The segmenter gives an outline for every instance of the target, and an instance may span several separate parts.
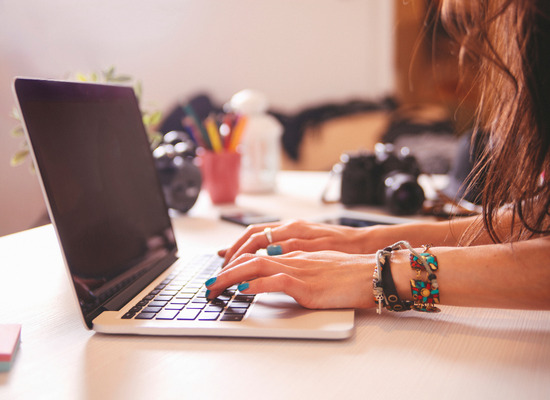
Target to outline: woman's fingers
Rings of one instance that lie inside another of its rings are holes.
[[[207,281],[208,298],[215,298],[227,288],[236,285],[241,292],[254,294],[264,292],[283,292],[293,297],[302,306],[310,308],[352,308],[369,307],[373,306],[372,295],[372,267],[374,263],[374,256],[364,255],[353,255],[332,251],[309,252],[297,251],[275,257],[247,254],[230,263],[218,276]]]
[[[299,271],[294,268],[279,262],[274,258],[270,257],[261,257],[248,254],[240,257],[237,262],[229,265],[213,280],[207,281],[207,287],[209,291],[209,298],[214,298],[226,289],[226,288],[245,281],[248,281],[262,277],[271,276],[283,273],[287,275],[298,275]]]
[[[261,224],[257,225],[248,226],[245,232],[230,248],[223,250],[223,255],[219,254],[225,258],[226,264],[242,254],[249,253],[254,253],[260,249],[265,248],[270,244],[267,237],[264,233],[265,228],[269,228],[273,229],[279,225],[277,224]]]
[[[270,254],[288,253],[297,250],[311,251],[328,250],[336,250],[348,253],[363,253],[366,247],[365,230],[353,228],[308,222],[298,220],[287,222],[283,224],[265,224],[250,226],[231,248],[220,251],[220,255],[225,258],[225,264],[230,263],[242,255],[248,253],[252,254],[271,245],[275,245],[275,252]],[[271,230],[268,234],[264,231],[267,227]]]
[[[306,241],[318,238],[322,238],[313,224],[298,220],[288,222],[284,224],[265,224],[250,226],[242,237],[229,249],[225,253],[226,264],[247,253],[254,254],[259,250],[266,248],[272,244],[281,246],[284,252],[304,249],[295,244],[291,241],[300,240]],[[323,247],[309,245],[307,251],[320,250],[325,248]],[[270,229],[270,233],[271,243],[268,237],[265,231],[266,227]]]
[[[298,303],[307,308],[313,308],[312,305],[309,287],[305,281],[284,273],[280,273],[260,278],[241,284],[239,289],[242,293],[249,294],[254,294],[276,292],[282,292],[294,298]]]

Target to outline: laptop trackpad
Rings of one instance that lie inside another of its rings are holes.
[[[278,319],[283,318],[291,318],[310,313],[315,311],[304,308],[300,305],[291,297],[283,293],[265,293],[258,295],[251,311],[254,313],[254,317],[270,318],[274,318]]]
[[[264,293],[256,296],[256,300],[243,323],[248,327],[273,330],[273,332],[279,332],[278,336],[284,337],[284,331],[293,332],[292,337],[310,337],[330,339],[341,339],[351,335],[354,327],[354,310],[312,310],[301,306],[291,297],[283,293]]]

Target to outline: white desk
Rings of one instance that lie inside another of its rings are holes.
[[[350,398],[405,399],[423,398],[442,399],[550,399],[550,312],[542,312],[444,307],[442,313],[429,315],[411,312],[400,314],[387,312],[378,317],[372,310],[356,312],[357,327],[355,335],[349,340],[332,342],[322,341],[212,338],[130,337],[95,334],[84,329],[72,297],[52,226],[47,226],[0,238],[0,321],[23,323],[21,349],[11,371],[0,375],[0,399],[224,399],[241,398],[284,399],[346,399]],[[307,218],[338,211],[338,205],[322,206],[318,200],[325,175],[283,173],[278,194],[269,196],[239,196],[238,205],[279,213],[284,217]],[[184,250],[206,242],[213,250],[231,242],[241,231],[240,227],[216,220],[218,210],[212,208],[206,198],[202,198],[190,215],[174,219],[177,235]],[[31,294],[37,302],[25,300]]]

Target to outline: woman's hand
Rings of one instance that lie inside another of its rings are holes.
[[[372,279],[375,261],[374,255],[354,255],[331,251],[306,252],[296,251],[279,256],[262,256],[250,254],[243,254],[229,264],[220,273],[216,278],[209,279],[206,283],[208,290],[207,297],[212,299],[216,297],[229,287],[238,284],[239,291],[246,294],[255,294],[265,292],[283,292],[294,298],[298,303],[307,308],[316,309],[341,308],[365,308],[374,307],[374,301],[372,291]]]
[[[226,264],[247,253],[253,254],[260,249],[275,246],[279,253],[289,253],[297,250],[311,252],[323,250],[333,250],[348,253],[365,253],[366,246],[365,229],[300,221],[293,221],[282,224],[262,224],[249,226],[243,235],[229,249],[221,250],[218,254],[226,259]],[[272,243],[270,243],[264,231],[265,228],[271,228]]]

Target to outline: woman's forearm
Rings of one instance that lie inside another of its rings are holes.
[[[408,224],[392,225],[382,225],[371,228],[364,228],[362,240],[365,244],[364,252],[371,253],[400,240],[407,240],[414,248],[427,244],[434,246],[474,246],[494,243],[484,226],[480,216],[454,218],[448,221],[432,222],[420,222]],[[496,227],[497,234],[501,237],[506,237],[511,230],[512,216],[510,211],[504,208],[500,212],[499,223]]]
[[[414,247],[419,247],[426,244],[430,244],[433,246],[458,246],[461,238],[465,231],[474,222],[475,218],[463,218],[450,221],[432,222],[420,222],[408,224],[392,225],[382,225],[364,229],[363,236],[361,239],[364,247],[363,253],[374,253],[376,250],[381,249],[399,240],[406,240]]]
[[[440,288],[441,304],[480,307],[495,307],[529,309],[550,309],[550,268],[543,264],[548,264],[550,259],[550,236],[511,244],[496,244],[467,247],[436,247],[428,250],[438,258],[439,267],[437,278]],[[392,256],[392,271],[398,292],[405,298],[412,299],[410,281],[415,275],[410,266],[409,251],[397,251]]]

